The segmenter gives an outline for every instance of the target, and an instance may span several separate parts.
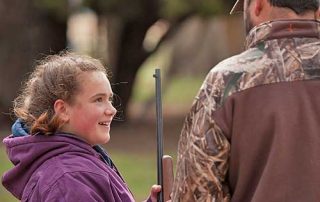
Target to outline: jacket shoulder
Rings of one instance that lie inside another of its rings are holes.
[[[108,175],[103,175],[96,172],[82,171],[74,171],[72,172],[66,172],[57,179],[46,189],[42,190],[36,187],[34,193],[30,196],[29,200],[34,201],[64,201],[68,202],[85,201],[105,201],[110,197],[110,191],[111,187]]]
[[[71,153],[69,154],[63,154],[53,158],[49,159],[42,164],[34,173],[27,184],[24,192],[23,197],[27,197],[36,190],[37,194],[41,194],[45,193],[53,187],[57,185],[57,182],[67,184],[71,187],[78,186],[77,183],[88,184],[89,187],[90,182],[100,182],[105,184],[109,184],[109,173],[105,171],[107,166],[101,161],[97,157],[89,155],[87,156],[82,156]]]
[[[251,48],[237,55],[235,55],[224,60],[219,63],[214,67],[212,68],[210,72],[214,73],[221,72],[221,73],[230,72],[238,73],[240,72],[255,71],[257,61],[259,61],[264,58],[265,53],[265,49],[262,47],[257,47]]]

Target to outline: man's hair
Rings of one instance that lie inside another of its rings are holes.
[[[71,104],[73,103],[74,96],[81,91],[79,76],[82,72],[86,72],[99,71],[104,73],[107,75],[106,69],[100,61],[91,57],[68,52],[65,51],[58,54],[45,57],[43,60],[39,61],[34,70],[25,84],[20,95],[14,100],[14,105],[13,109],[16,116],[24,121],[30,129],[32,135],[38,132],[45,134],[52,134],[63,125],[60,119],[54,114],[54,104],[57,99],[61,99]]]
[[[279,7],[284,7],[292,9],[296,14],[301,14],[308,11],[317,11],[319,7],[319,0],[268,0],[272,6]]]

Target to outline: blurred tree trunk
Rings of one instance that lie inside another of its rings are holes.
[[[119,116],[127,118],[125,114],[132,92],[136,75],[139,68],[151,53],[146,51],[143,46],[143,41],[148,30],[159,18],[159,4],[158,0],[143,0],[135,2],[135,6],[139,7],[139,11],[137,15],[130,16],[120,15],[109,16],[104,10],[100,11],[98,10],[99,16],[101,13],[107,16],[108,44],[109,60],[112,72],[111,83],[116,84],[112,87],[114,92],[120,99],[120,103],[114,103],[117,105],[122,104],[116,108],[119,112]]]
[[[66,21],[57,19],[38,8],[33,5],[32,1],[8,0],[4,0],[0,2],[0,66],[2,74],[0,74],[0,113],[0,123],[4,121],[10,120],[8,114],[12,105],[12,101],[17,95],[23,81],[27,78],[28,74],[27,73],[31,71],[36,59],[38,59],[49,53],[54,53],[58,52],[66,47]]]
[[[121,106],[120,110],[125,110],[122,112],[126,112],[128,105],[132,92],[136,75],[139,68],[149,55],[144,49],[142,45],[145,34],[147,30],[150,26],[150,22],[146,22],[138,21],[136,22],[132,21],[130,22],[126,22],[123,27],[120,34],[120,38],[118,46],[116,65],[116,68],[113,69],[113,78],[112,82],[116,84],[113,87],[115,93],[120,97],[121,101]],[[128,84],[121,84],[121,82],[125,82]]]

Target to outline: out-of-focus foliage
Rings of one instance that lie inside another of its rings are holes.
[[[196,14],[205,17],[209,17],[217,14],[226,13],[230,8],[234,2],[233,0],[133,0],[135,1],[129,0],[68,0],[33,0],[35,6],[39,8],[56,17],[61,20],[65,20],[68,15],[68,5],[72,4],[72,2],[76,2],[83,5],[93,7],[101,12],[109,14],[118,16],[124,19],[140,18],[145,17],[146,12],[142,9],[148,9],[144,6],[148,1],[148,4],[154,4],[158,5],[158,11],[157,15],[168,20],[177,18],[180,16],[190,13]]]
[[[68,0],[33,0],[35,7],[44,11],[50,15],[54,16],[55,17],[60,21],[66,21],[68,16]]]
[[[225,12],[231,5],[233,1],[219,0],[163,0],[163,5],[161,9],[161,14],[164,18],[173,19],[177,18],[178,17],[187,13],[192,13],[197,14],[204,17],[212,16],[218,14],[225,13]]]

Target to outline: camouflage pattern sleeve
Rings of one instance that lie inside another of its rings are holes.
[[[228,162],[230,150],[230,146],[229,142],[219,127],[212,118],[212,114],[216,109],[222,98],[225,87],[223,75],[211,71],[208,75],[199,92],[194,102],[191,110],[185,121],[181,134],[179,142],[177,168],[173,191],[173,201],[206,201],[225,202],[230,201],[230,197],[226,180],[226,175],[228,168]]]

